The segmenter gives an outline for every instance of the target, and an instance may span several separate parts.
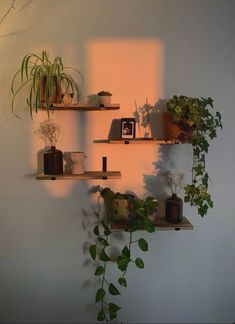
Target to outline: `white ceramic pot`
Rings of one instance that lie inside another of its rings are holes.
[[[111,103],[111,96],[98,96],[99,100],[99,104],[104,106],[105,107],[109,106]]]
[[[72,167],[71,173],[74,174],[83,174],[85,171],[84,165],[83,163],[87,156],[86,156],[84,152],[70,152],[70,158],[72,162],[73,162]]]

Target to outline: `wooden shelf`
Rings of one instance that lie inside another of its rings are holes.
[[[189,220],[185,217],[184,216],[182,222],[178,223],[179,224],[174,224],[166,222],[164,218],[160,217],[156,217],[155,222],[155,226],[156,230],[177,230],[175,231],[184,230],[193,230],[193,226]],[[112,230],[117,231],[121,231],[126,230],[126,224],[124,223],[116,223],[111,225]]]
[[[53,110],[72,111],[98,111],[115,110],[119,110],[120,108],[120,104],[111,104],[107,107],[103,107],[97,106],[92,105],[83,103],[76,104],[72,104],[66,107],[63,103],[54,103],[56,104],[51,104],[51,108],[50,106],[49,110]],[[47,108],[44,106],[43,106],[39,108],[44,110]]]
[[[117,179],[121,178],[121,174],[120,171],[87,171],[83,174],[77,175],[69,174],[63,173],[65,174],[57,175],[46,175],[43,173],[37,175],[36,178],[38,180],[80,180],[99,179],[103,180],[112,179]]]
[[[172,140],[164,139],[146,138],[136,138],[134,139],[111,139],[95,140],[92,142],[97,143],[118,144],[153,144],[166,145],[184,144],[188,144],[192,143],[188,141]]]

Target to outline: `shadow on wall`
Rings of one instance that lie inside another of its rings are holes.
[[[171,145],[160,145],[159,150],[158,156],[158,160],[152,163],[155,167],[156,173],[155,175],[149,175],[145,174],[143,175],[144,181],[144,185],[145,189],[149,192],[151,196],[157,197],[159,202],[158,211],[159,216],[163,217],[165,212],[165,199],[169,197],[170,194],[169,189],[166,184],[164,179],[163,174],[164,173],[175,168],[174,157],[174,152],[172,149]]]

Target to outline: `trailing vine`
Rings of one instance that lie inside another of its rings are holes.
[[[98,263],[95,270],[94,275],[101,278],[101,282],[100,286],[96,292],[95,303],[99,303],[99,309],[97,315],[97,321],[106,321],[106,323],[116,318],[121,306],[113,302],[109,302],[109,298],[113,296],[121,295],[120,288],[117,288],[117,284],[123,288],[127,287],[126,273],[129,265],[134,263],[138,269],[144,269],[144,262],[142,258],[138,257],[133,259],[132,254],[132,245],[137,243],[141,250],[145,252],[148,251],[148,243],[144,238],[140,238],[137,240],[133,240],[133,232],[134,232],[140,229],[151,233],[155,231],[154,223],[148,217],[156,211],[157,202],[156,198],[148,197],[144,199],[140,199],[134,196],[130,196],[129,200],[129,207],[130,217],[124,225],[126,230],[129,234],[129,239],[122,249],[120,254],[114,259],[109,253],[108,249],[111,245],[110,241],[110,237],[112,234],[113,216],[112,203],[116,195],[120,195],[119,193],[115,194],[110,188],[99,189],[100,193],[98,199],[98,212],[95,212],[97,219],[97,224],[95,224],[93,231],[95,238],[95,244],[91,244],[89,247],[89,252],[93,260]],[[117,279],[117,283],[107,281],[108,262],[115,262],[121,273]],[[100,198],[104,198],[105,212],[103,216],[100,204]]]
[[[213,202],[211,196],[208,191],[208,185],[210,178],[206,168],[206,162],[205,158],[208,151],[209,145],[208,136],[211,140],[217,136],[216,132],[218,128],[222,129],[221,114],[218,112],[213,113],[209,110],[213,108],[213,99],[209,97],[207,98],[195,98],[183,96],[175,96],[167,102],[167,108],[171,118],[171,122],[181,127],[185,131],[191,131],[192,133],[193,156],[192,173],[192,183],[185,186],[185,194],[184,201],[189,202],[198,209],[198,214],[202,217],[207,214],[208,209],[213,207]]]

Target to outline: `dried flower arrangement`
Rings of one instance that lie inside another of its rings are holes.
[[[56,142],[57,143],[60,132],[60,126],[54,122],[53,121],[53,120],[49,118],[41,122],[40,123],[39,129],[34,132],[38,135],[45,141],[46,145],[50,144],[51,146],[55,146]]]
[[[172,196],[173,194],[177,194],[180,190],[182,190],[184,186],[183,178],[184,180],[184,174],[182,173],[177,173],[169,171],[163,174],[166,183],[169,188],[170,188]]]

